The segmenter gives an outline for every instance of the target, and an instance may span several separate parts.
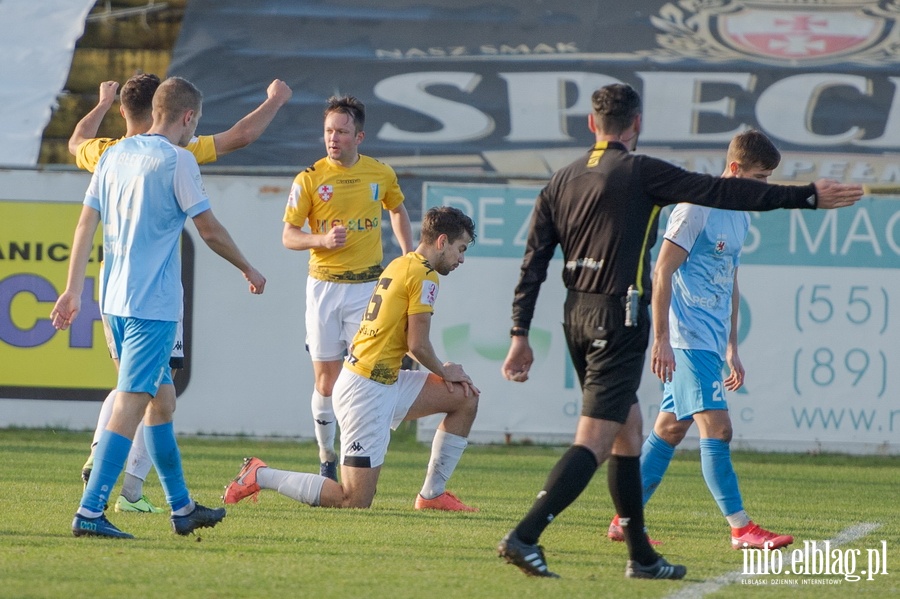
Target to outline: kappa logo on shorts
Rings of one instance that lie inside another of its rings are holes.
[[[359,442],[353,442],[348,448],[348,452],[353,453],[357,453],[362,452],[364,448],[363,447]]]

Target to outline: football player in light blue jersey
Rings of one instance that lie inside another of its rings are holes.
[[[645,505],[661,482],[678,445],[694,422],[699,426],[702,473],[707,485],[730,526],[733,548],[779,548],[793,543],[793,536],[771,533],[752,522],[744,509],[730,454],[732,427],[724,391],[735,391],[743,385],[745,371],[738,355],[737,324],[740,298],[737,277],[742,247],[749,228],[748,213],[704,207],[684,203],[677,205],[670,216],[654,272],[652,305],[654,341],[651,351],[651,368],[664,384],[663,398],[654,427],[642,448],[641,461],[643,500]],[[765,183],[780,161],[780,153],[765,135],[754,129],[735,136],[729,145],[723,177],[752,178]],[[613,540],[625,540],[617,516],[610,525],[608,536]],[[723,366],[726,362],[731,372],[723,381]]]
[[[103,154],[89,186],[75,234],[66,287],[50,315],[55,328],[66,330],[80,311],[86,267],[96,227],[102,223],[105,255],[102,277],[101,311],[108,320],[120,359],[116,399],[111,418],[97,445],[96,460],[71,527],[75,536],[133,538],[109,522],[102,512],[127,458],[138,425],[143,419],[146,444],[172,510],[171,521],[175,533],[186,535],[201,527],[213,526],[225,517],[225,509],[209,509],[193,501],[186,486],[172,421],[175,405],[175,390],[168,364],[182,305],[181,267],[178,246],[186,218],[191,216],[201,238],[211,249],[237,267],[248,281],[251,293],[263,293],[266,279],[246,260],[228,233],[211,212],[195,157],[183,148],[193,136],[202,111],[202,95],[189,81],[172,77],[160,85],[153,99],[153,124],[148,132],[121,141]]]
[[[118,83],[112,80],[100,83],[98,104],[78,122],[69,140],[69,151],[75,157],[77,166],[90,172],[94,172],[104,152],[125,138],[147,132],[152,125],[152,98],[161,81],[155,74],[141,73],[130,77],[121,88],[119,111],[125,122],[126,131],[123,138],[95,137],[104,117],[115,102]],[[221,156],[245,147],[258,139],[272,121],[280,108],[290,99],[292,92],[286,82],[276,79],[267,88],[267,98],[259,107],[239,120],[228,130],[212,135],[195,136],[186,147],[195,157],[199,164],[214,162]],[[144,493],[143,486],[152,465],[143,437],[143,429],[139,425],[126,467],[119,496],[115,503],[115,510],[137,513],[161,513],[168,510],[156,507]],[[81,476],[86,484],[93,466],[94,450],[110,418],[117,393],[113,388],[102,403],[91,445],[91,453],[81,469]],[[184,368],[185,356],[181,322],[170,359],[170,367],[174,370]],[[104,330],[110,355],[118,368],[119,359],[108,326],[104,320]]]

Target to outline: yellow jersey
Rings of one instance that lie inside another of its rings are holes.
[[[308,223],[310,232],[323,235],[336,226],[344,226],[347,230],[347,240],[343,247],[331,249],[315,248],[310,250],[309,275],[320,280],[344,283],[357,283],[378,280],[383,256],[381,233],[381,221],[383,210],[392,210],[401,204],[404,198],[395,173],[391,167],[368,156],[360,155],[358,161],[350,167],[341,166],[323,158],[296,176],[293,182],[284,215],[284,222],[302,228]]]
[[[439,287],[438,274],[421,254],[411,252],[393,260],[384,271],[377,283],[349,351],[344,367],[359,375],[383,384],[392,384],[396,382],[403,358],[408,351],[408,316],[412,314],[433,313]]]
[[[109,148],[125,138],[94,138],[83,141],[77,148],[76,157],[76,163],[77,167],[93,173],[103,153]],[[200,136],[192,138],[186,147],[195,157],[199,165],[214,162],[218,159],[213,136]]]

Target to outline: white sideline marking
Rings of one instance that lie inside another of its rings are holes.
[[[724,587],[737,582],[744,576],[741,570],[736,570],[722,575],[714,579],[684,587],[674,593],[668,595],[663,599],[697,599],[719,590]],[[881,523],[860,523],[842,531],[829,541],[834,547],[862,538],[880,527]]]

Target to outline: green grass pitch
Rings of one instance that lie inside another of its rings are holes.
[[[472,514],[417,512],[411,508],[423,478],[429,452],[408,429],[394,435],[372,510],[340,510],[307,507],[265,490],[256,504],[248,501],[229,507],[225,522],[196,536],[178,537],[171,530],[167,516],[108,513],[111,522],[138,537],[132,542],[73,537],[69,527],[83,487],[79,477],[90,439],[88,433],[44,430],[0,430],[0,595],[11,598],[44,597],[218,598],[223,597],[497,598],[502,597],[578,598],[749,597],[846,597],[852,593],[875,597],[897,596],[900,586],[900,458],[736,453],[734,459],[748,513],[762,526],[795,535],[794,550],[806,540],[824,541],[861,522],[879,525],[869,534],[839,547],[845,557],[852,548],[860,551],[856,570],[865,569],[867,550],[887,547],[887,573],[852,583],[839,576],[761,576],[753,586],[741,575],[744,553],[730,549],[728,529],[702,480],[697,452],[679,452],[646,512],[650,534],[664,543],[659,549],[669,560],[689,567],[684,581],[624,580],[625,547],[605,539],[606,528],[614,512],[607,492],[605,468],[601,468],[583,495],[548,528],[541,540],[551,569],[563,576],[558,580],[528,578],[496,556],[496,543],[526,511],[564,448],[531,446],[471,446],[465,454],[448,488],[482,511]],[[186,476],[195,499],[207,505],[218,505],[224,485],[236,474],[244,456],[255,455],[277,468],[317,472],[317,453],[313,444],[242,438],[179,438]],[[158,504],[165,504],[162,492],[152,472],[145,491]]]

